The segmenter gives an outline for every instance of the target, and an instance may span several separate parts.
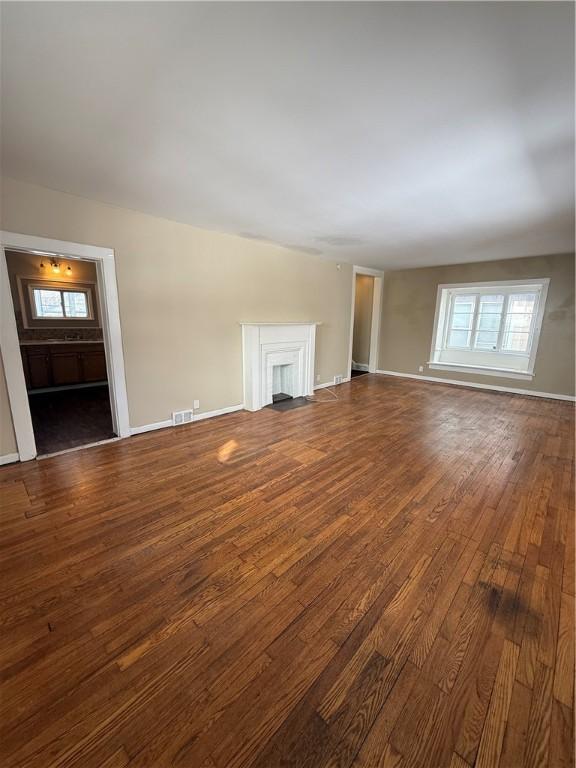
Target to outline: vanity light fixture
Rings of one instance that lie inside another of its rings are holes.
[[[60,274],[62,270],[62,264],[54,257],[50,257],[49,262],[49,267],[50,271],[54,274]],[[65,273],[68,277],[72,275],[72,270],[69,264],[65,269]],[[44,270],[48,269],[46,264],[43,259],[40,264],[40,269]]]

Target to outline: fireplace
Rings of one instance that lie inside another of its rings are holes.
[[[316,323],[296,323],[290,324],[268,323],[242,323],[243,347],[244,403],[246,410],[255,411],[280,399],[294,398],[312,394],[314,386],[314,363]]]

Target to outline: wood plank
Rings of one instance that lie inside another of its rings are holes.
[[[456,753],[453,753],[449,767],[450,768],[470,768],[469,763],[464,760],[461,756]]]
[[[513,643],[505,640],[493,689],[489,707],[484,726],[476,760],[474,764],[476,768],[491,768],[499,764],[504,735],[512,694],[520,648]]]
[[[549,768],[573,768],[575,760],[574,724],[570,709],[558,701],[554,700],[553,705],[550,738]]]
[[[534,686],[528,725],[527,739],[524,757],[524,765],[528,768],[534,768],[538,766],[547,765],[549,756],[553,695],[552,697],[553,683],[553,673],[551,669],[538,661],[535,675]]]
[[[562,592],[561,599],[559,625],[554,677],[554,697],[568,708],[572,708],[574,701],[574,629],[575,625],[574,618],[574,598]]]

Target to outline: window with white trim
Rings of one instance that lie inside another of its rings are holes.
[[[439,286],[434,335],[429,366],[433,368],[444,368],[448,370],[468,370],[516,378],[532,378],[533,369],[549,279],[542,279],[537,281],[447,285]]]
[[[33,320],[50,319],[56,320],[87,319],[93,319],[92,304],[89,290],[78,287],[59,287],[49,284],[29,284],[31,314]]]

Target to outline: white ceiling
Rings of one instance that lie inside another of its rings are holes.
[[[573,6],[569,3],[527,2],[495,3],[40,3],[3,3],[3,162],[6,175],[55,189],[211,229],[251,236],[372,267],[420,266],[568,251],[574,248],[573,139]]]

